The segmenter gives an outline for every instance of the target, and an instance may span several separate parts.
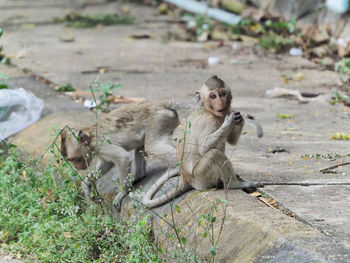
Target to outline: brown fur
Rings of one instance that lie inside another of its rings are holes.
[[[97,159],[96,165],[103,175],[107,171],[111,163],[118,167],[119,177],[120,183],[124,185],[125,191],[121,191],[116,198],[115,202],[118,206],[123,196],[128,192],[129,184],[128,176],[130,168],[130,164],[134,158],[135,165],[134,179],[138,179],[145,175],[145,165],[140,152],[144,147],[146,151],[158,154],[168,155],[175,152],[175,147],[171,140],[172,134],[179,123],[178,117],[176,111],[171,109],[171,106],[165,103],[143,103],[139,104],[128,104],[120,107],[106,114],[101,114],[98,120],[97,124],[80,129],[72,129],[73,135],[67,129],[61,133],[61,153],[78,169],[84,169],[90,164],[91,156],[96,155]],[[131,149],[135,151],[135,156],[133,159],[130,153]],[[89,196],[89,189],[85,189],[87,194]],[[89,185],[88,180],[85,185]]]
[[[217,186],[223,184],[226,189],[242,189],[253,188],[263,186],[259,183],[255,182],[243,182],[235,173],[230,160],[225,156],[225,143],[236,144],[241,134],[244,123],[244,119],[239,112],[234,112],[231,107],[231,101],[232,97],[230,89],[224,84],[222,80],[214,76],[207,81],[211,87],[204,84],[199,93],[202,106],[190,114],[183,129],[178,137],[177,144],[177,159],[180,165],[162,176],[149,190],[144,196],[143,203],[150,207],[158,206],[169,201],[192,188],[199,190],[209,189]],[[180,175],[177,187],[169,192],[153,200],[151,199],[164,183],[168,179],[179,174]],[[210,97],[210,94],[215,94],[215,96]]]

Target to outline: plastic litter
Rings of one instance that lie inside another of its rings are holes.
[[[303,54],[303,53],[302,49],[298,48],[291,48],[289,52],[290,55],[293,56],[302,56]]]
[[[93,101],[87,99],[87,100],[84,101],[83,105],[87,108],[89,109],[96,108],[96,103]]]
[[[337,13],[344,13],[348,11],[349,7],[349,1],[347,0],[327,0],[325,4],[327,8]]]
[[[17,89],[4,89],[0,90],[0,141],[1,141],[31,125],[40,119],[41,113],[44,107],[44,103],[42,99],[36,97],[33,93],[22,88]]]
[[[219,63],[220,61],[221,60],[217,57],[208,57],[208,65],[215,65]]]
[[[265,96],[271,98],[279,98],[277,97],[285,98],[294,99],[298,100],[303,103],[314,102],[329,103],[328,101],[330,100],[331,96],[328,94],[319,95],[313,96],[308,96],[297,90],[286,89],[284,88],[275,87],[274,89],[270,89],[265,92]]]
[[[175,5],[187,11],[198,14],[205,14],[212,18],[216,19],[217,20],[228,24],[235,25],[241,21],[242,17],[233,14],[216,8],[212,8],[208,7],[206,3],[198,2],[197,2],[193,0],[164,0],[167,2]]]

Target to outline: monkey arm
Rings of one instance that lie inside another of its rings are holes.
[[[235,125],[232,129],[227,138],[227,142],[232,145],[236,145],[239,139],[242,132],[243,126],[244,125]]]
[[[206,136],[202,142],[199,146],[199,154],[202,156],[207,153],[211,149],[220,147],[221,144],[223,144],[231,129],[231,125],[226,123],[226,119],[225,122],[214,132]]]

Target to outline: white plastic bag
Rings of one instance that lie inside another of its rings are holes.
[[[349,4],[348,0],[327,0],[326,3],[326,7],[331,10],[337,13],[343,13],[347,12],[349,8]]]
[[[44,106],[44,103],[42,99],[36,97],[33,93],[22,88],[17,89],[4,89],[0,90],[0,141],[12,135],[34,123],[40,119],[41,113]]]

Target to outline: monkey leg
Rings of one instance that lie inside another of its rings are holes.
[[[131,167],[131,173],[133,178],[133,182],[135,180],[138,180],[144,177],[146,173],[146,164],[145,160],[143,156],[144,149],[144,145],[140,147],[136,148],[134,154],[134,162],[130,161],[132,162]],[[135,165],[134,172],[133,169],[132,169]]]
[[[100,177],[107,173],[113,166],[113,163],[107,161],[97,157],[95,169],[91,171],[91,167],[88,175],[82,183],[82,188],[85,198],[90,201],[94,201],[91,198],[91,191],[92,183],[97,181]]]
[[[201,190],[210,188],[218,186],[222,182],[225,189],[245,189],[255,187],[259,187],[262,185],[257,182],[247,182],[243,181],[235,174],[234,169],[230,161],[225,154],[221,150],[213,149],[208,151],[196,165],[193,170],[193,177],[191,181],[191,185],[196,189]]]

